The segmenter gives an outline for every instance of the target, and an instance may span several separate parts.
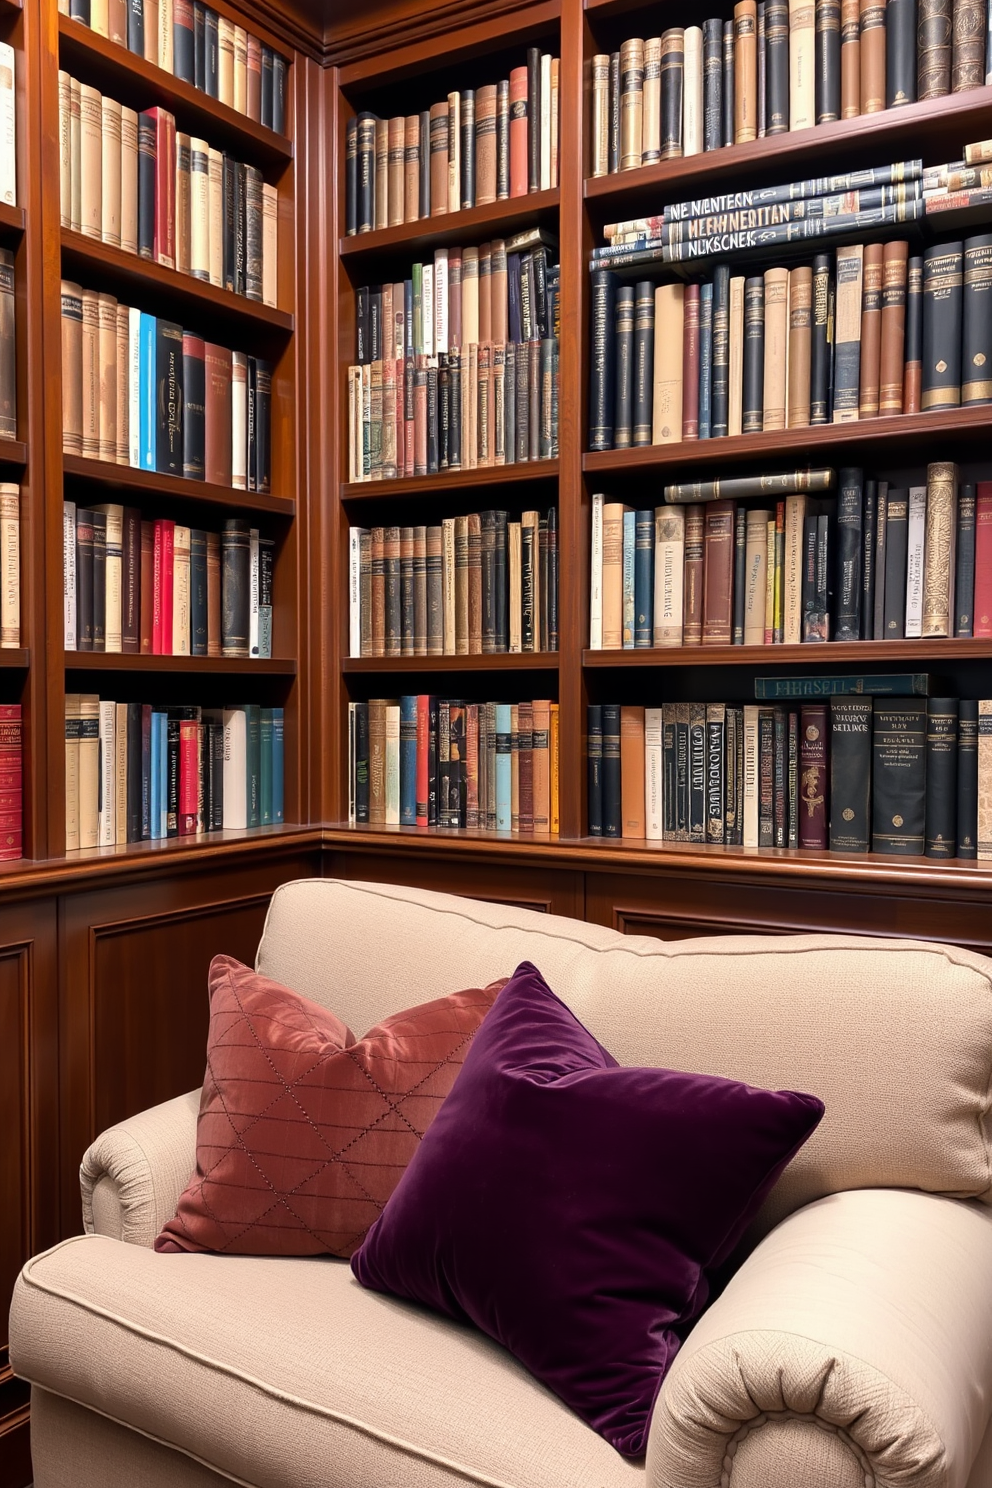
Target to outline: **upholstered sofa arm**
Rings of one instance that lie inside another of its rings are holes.
[[[684,1343],[663,1386],[653,1416],[646,1462],[649,1488],[840,1488],[964,1488],[992,1409],[992,1213],[986,1206],[902,1190],[862,1190],[829,1196],[791,1215],[758,1246]]]
[[[177,1202],[195,1167],[196,1128],[200,1091],[194,1091],[140,1113],[103,1132],[85,1153],[80,1170],[84,1230],[150,1248],[166,1221],[174,1215]]]

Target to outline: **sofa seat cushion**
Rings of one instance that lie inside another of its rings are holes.
[[[201,1254],[161,1255],[98,1235],[70,1239],[29,1262],[17,1283],[12,1312],[12,1363],[18,1375],[189,1454],[221,1474],[263,1488],[364,1488],[391,1482],[414,1488],[484,1483],[489,1488],[636,1488],[643,1482],[643,1468],[625,1461],[497,1345],[477,1332],[361,1288],[344,1262],[326,1258],[288,1259]]]

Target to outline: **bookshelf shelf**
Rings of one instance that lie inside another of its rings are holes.
[[[176,655],[149,655],[95,652],[65,652],[65,669],[67,673],[79,671],[149,672],[154,673],[188,673],[192,675],[241,675],[293,677],[297,674],[297,661],[279,658],[269,659],[200,657]]]
[[[341,499],[349,501],[364,501],[374,499],[417,497],[430,494],[443,494],[534,481],[557,482],[559,474],[559,460],[546,460],[503,466],[444,472],[435,475],[408,477],[392,480],[360,482],[343,482],[340,489]]]
[[[844,455],[868,459],[913,457],[926,450],[928,459],[940,458],[944,450],[958,458],[962,449],[981,450],[987,445],[990,411],[988,404],[954,409],[760,433],[608,451],[586,452],[582,459],[583,469],[590,474],[625,473],[652,470],[695,470],[701,467],[738,466],[759,458],[779,466],[786,458],[815,466],[829,465]]]
[[[0,203],[0,244],[6,245],[16,242],[24,232],[26,219],[24,209],[20,207],[13,207],[6,204]]]
[[[205,322],[241,337],[260,333],[285,337],[293,332],[293,315],[246,298],[67,229],[61,231],[63,269],[70,277],[77,278],[88,288],[112,289],[121,299],[130,288],[158,313],[171,311],[178,316],[194,316],[192,328],[200,332]]]
[[[0,471],[22,469],[27,463],[28,456],[27,445],[21,441],[4,439],[0,439]]]
[[[293,498],[257,493],[71,455],[63,455],[63,471],[68,483],[96,486],[101,489],[108,488],[128,494],[134,499],[157,496],[173,500],[271,514],[287,518],[295,516],[297,503]]]
[[[599,670],[616,668],[734,666],[762,669],[769,666],[824,670],[835,666],[898,665],[903,668],[931,663],[937,666],[946,661],[982,661],[992,659],[992,638],[930,638],[875,642],[869,641],[739,646],[677,647],[618,651],[612,650],[583,650],[583,667]]]
[[[0,669],[13,670],[26,670],[30,663],[30,655],[28,650],[24,648],[18,649],[0,649]]]
[[[346,674],[435,673],[469,673],[483,671],[559,671],[559,653],[532,653],[511,653],[424,657],[347,658],[342,660],[342,669]]]
[[[364,234],[343,237],[339,242],[340,257],[353,273],[371,261],[387,254],[392,258],[404,250],[412,251],[453,244],[470,246],[491,234],[508,237],[526,227],[537,225],[552,227],[556,230],[560,196],[558,188],[514,198],[500,200],[448,215],[420,219]]]
[[[227,148],[247,162],[277,170],[294,158],[292,142],[140,57],[61,13],[58,18],[60,67],[101,88],[121,102],[142,110],[157,102],[176,114],[178,127],[206,137],[212,146]]]

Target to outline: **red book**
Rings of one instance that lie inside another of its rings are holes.
[[[122,649],[124,653],[136,654],[140,653],[140,601],[141,561],[141,524],[140,511],[134,508],[125,508],[123,515],[123,540],[121,588],[122,598]]]
[[[172,655],[173,562],[174,522],[164,519],[157,519],[154,524],[152,634],[152,652],[156,655]]]
[[[175,117],[159,106],[146,111],[156,122],[156,191],[153,248],[153,257],[156,262],[170,268],[176,268],[175,232],[176,132]]]
[[[140,654],[154,654],[153,626],[154,620],[155,572],[154,560],[155,544],[155,523],[142,521],[140,525],[140,575],[139,580]]]
[[[683,645],[700,645],[702,641],[703,625],[704,543],[704,505],[692,504],[685,508],[683,633]]]
[[[416,825],[427,827],[428,823],[429,769],[429,735],[430,699],[428,695],[417,695],[417,722],[416,787],[415,795],[416,803]]]
[[[828,850],[827,819],[827,800],[829,773],[829,738],[828,709],[825,704],[812,704],[802,707],[800,718],[799,761],[799,845],[801,849]]]
[[[683,395],[682,440],[699,439],[699,336],[700,292],[698,283],[685,285],[683,323]]]
[[[23,854],[22,815],[22,710],[19,704],[0,705],[0,860],[5,861],[21,858]]]
[[[705,504],[702,645],[731,645],[733,628],[733,573],[735,549],[735,503],[730,499]]]
[[[227,486],[231,486],[232,476],[232,355],[231,350],[206,342],[204,348],[205,363],[204,432],[205,455],[204,478],[206,482]]]
[[[156,519],[153,525],[153,563],[152,616],[152,654],[162,655],[163,619],[163,534],[164,520]]]
[[[509,81],[509,112],[510,198],[526,195],[528,191],[528,75],[527,66],[512,69]]]
[[[974,610],[974,637],[992,637],[992,482],[979,482],[976,486],[975,575]]]
[[[200,725],[196,720],[184,720],[180,721],[180,747],[179,812],[178,829],[179,835],[192,835],[196,833],[199,812],[200,776]]]

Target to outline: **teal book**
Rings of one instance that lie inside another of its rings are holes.
[[[247,824],[248,828],[260,826],[261,817],[261,743],[260,708],[258,704],[247,704],[245,708],[246,716],[246,776]]]
[[[273,728],[272,723],[272,708],[262,707],[259,715],[260,737],[260,825],[271,825],[273,820],[272,801]]]
[[[906,674],[813,675],[789,677],[755,677],[755,698],[759,700],[777,700],[825,697],[835,695],[887,696],[929,696],[932,680],[930,674]]]
[[[159,724],[164,715],[153,712],[151,722],[150,749],[150,781],[149,785],[150,805],[150,839],[157,840],[163,835],[162,830],[160,800],[160,786],[162,771],[162,741]]]
[[[496,703],[496,831],[511,831],[511,709],[509,704]]]
[[[400,698],[400,713],[399,758],[400,782],[399,821],[402,826],[415,826],[417,818],[416,800],[417,748],[417,695],[407,695]]]
[[[271,709],[272,715],[272,802],[273,822],[278,824],[284,822],[284,709],[279,707]]]
[[[155,317],[142,312],[140,317],[139,338],[139,467],[148,470],[156,470],[157,416],[156,381],[157,359],[157,326]]]
[[[653,640],[654,558],[654,540],[655,524],[653,510],[641,510],[636,513],[635,531],[634,580],[635,613],[634,618],[634,648],[651,648]]]

